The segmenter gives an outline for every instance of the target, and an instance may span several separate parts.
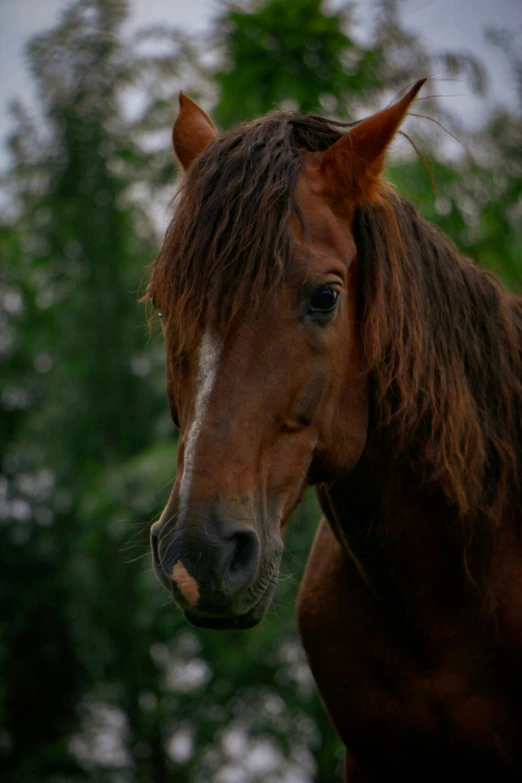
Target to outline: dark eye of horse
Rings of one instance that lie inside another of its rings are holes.
[[[152,298],[152,304],[159,318],[162,319],[163,317],[163,313],[158,310],[157,302],[156,302],[154,298]]]
[[[335,310],[339,296],[339,292],[338,291],[327,286],[322,286],[315,290],[310,301],[308,310],[309,314],[324,315],[330,314]]]

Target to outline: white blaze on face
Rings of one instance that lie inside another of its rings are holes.
[[[184,453],[184,469],[179,491],[180,503],[180,516],[187,508],[189,500],[194,466],[196,445],[205,416],[207,406],[216,378],[223,345],[207,329],[202,338],[199,354],[196,396],[194,411],[194,417],[187,436]]]

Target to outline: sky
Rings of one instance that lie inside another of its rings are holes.
[[[473,54],[485,63],[489,76],[489,87],[485,96],[473,97],[469,86],[464,83],[449,91],[459,97],[449,99],[451,108],[457,111],[466,122],[477,126],[496,104],[515,105],[516,95],[506,59],[501,51],[485,40],[484,28],[504,28],[514,35],[514,49],[520,51],[522,47],[522,0],[401,0],[401,14],[405,27],[419,35],[427,50],[451,49]],[[56,24],[62,9],[70,4],[70,0],[0,0],[0,145],[0,170],[9,163],[4,141],[10,127],[8,104],[15,97],[29,104],[36,99],[24,57],[24,47],[31,36],[43,32]],[[130,0],[131,13],[127,29],[129,33],[141,27],[162,23],[195,32],[205,30],[220,6],[222,0]],[[369,30],[377,8],[376,0],[358,0],[356,16],[358,23],[357,31],[362,38]],[[341,5],[340,0],[330,0],[331,5]]]

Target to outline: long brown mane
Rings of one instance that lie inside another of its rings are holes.
[[[417,214],[411,204],[386,187],[378,204],[363,204],[355,214],[354,234],[362,271],[361,326],[366,365],[373,380],[373,400],[379,428],[384,428],[421,480],[441,487],[450,503],[456,505],[470,535],[477,520],[499,521],[506,509],[519,511],[522,446],[522,300],[504,291],[495,278],[460,256],[451,243]],[[240,311],[261,307],[270,291],[283,281],[291,259],[291,242],[287,228],[289,217],[298,210],[293,197],[301,164],[298,149],[324,150],[341,136],[341,127],[321,118],[276,112],[260,120],[240,126],[215,138],[195,161],[178,194],[176,210],[148,289],[163,313],[173,348],[181,353],[195,339],[209,310],[224,330]]]
[[[464,519],[489,518],[493,523],[501,520],[507,509],[518,509],[522,452],[522,300],[504,290],[496,278],[459,255],[455,247],[437,229],[422,219],[409,202],[392,192],[378,205],[365,204],[356,215],[354,233],[363,271],[362,324],[365,359],[373,376],[375,399],[380,426],[388,428],[400,453],[405,453],[427,482],[438,483]]]

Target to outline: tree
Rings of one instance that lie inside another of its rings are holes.
[[[377,50],[358,45],[347,33],[349,26],[348,9],[326,15],[321,0],[303,0],[297,3],[288,3],[283,0],[270,0],[255,10],[228,8],[221,17],[218,27],[224,62],[215,77],[219,90],[219,101],[215,109],[216,120],[226,127],[238,121],[257,117],[278,106],[288,106],[302,113],[315,112],[323,109],[342,117],[346,116],[351,102],[348,98],[360,91],[361,85],[371,92],[384,87],[379,75],[379,61],[382,54]]]
[[[118,105],[118,91],[129,82],[131,72],[116,34],[125,16],[125,3],[92,2],[73,4],[56,30],[32,43],[29,57],[42,94],[46,125],[42,130],[19,109],[19,125],[12,138],[14,161],[9,183],[19,209],[15,220],[3,230],[7,296],[21,301],[10,320],[16,337],[6,358],[7,375],[2,397],[7,438],[2,442],[8,577],[2,591],[4,691],[3,708],[6,753],[3,779],[44,779],[53,771],[77,768],[68,749],[68,738],[77,722],[77,703],[100,670],[81,646],[82,624],[88,605],[94,612],[103,601],[111,558],[118,558],[119,543],[103,519],[85,513],[96,483],[108,469],[143,448],[150,441],[149,424],[159,399],[147,376],[146,335],[135,301],[145,260],[153,256],[151,221],[128,199],[129,180],[118,173],[130,149]],[[135,589],[130,568],[113,571],[111,589],[128,606]]]

